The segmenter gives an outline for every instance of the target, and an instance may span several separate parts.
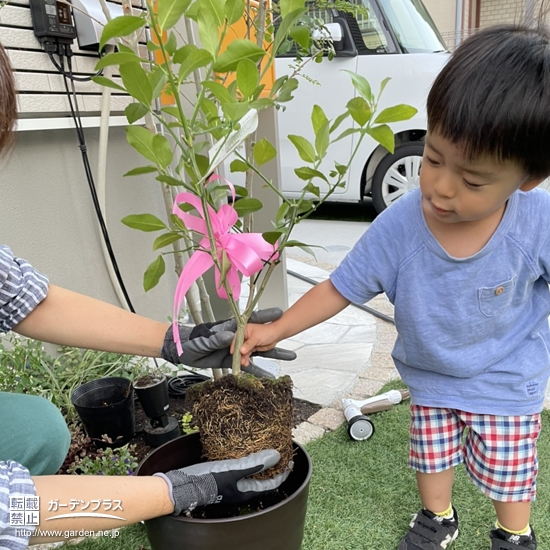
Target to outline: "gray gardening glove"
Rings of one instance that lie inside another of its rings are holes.
[[[290,472],[291,463],[288,470],[268,480],[245,479],[246,477],[260,472],[277,464],[281,458],[279,452],[273,449],[269,449],[254,453],[240,459],[234,459],[206,462],[180,469],[153,475],[164,478],[169,487],[169,493],[174,504],[174,515],[178,515],[185,511],[190,511],[197,507],[222,502],[228,504],[245,502],[264,492],[276,489],[285,481]]]
[[[179,324],[180,336],[184,354],[178,356],[173,337],[172,326],[167,331],[161,353],[162,358],[174,364],[183,364],[197,368],[231,368],[232,357],[229,348],[234,338],[237,327],[235,319],[199,324],[192,328]],[[272,322],[280,318],[284,312],[279,308],[269,308],[256,311],[251,315],[249,322],[254,323],[267,323]],[[292,351],[276,347],[270,350],[252,354],[280,360],[295,360],[296,354]],[[273,378],[272,374],[258,366],[253,365],[249,368],[245,366],[244,370],[256,376]]]

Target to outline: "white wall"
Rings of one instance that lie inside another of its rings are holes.
[[[101,249],[99,231],[84,171],[75,130],[18,131],[16,145],[10,156],[0,164],[0,184],[2,191],[2,201],[0,209],[0,242],[10,245],[15,253],[25,258],[49,276],[52,283],[118,304],[106,268]],[[158,233],[143,233],[124,226],[119,220],[127,214],[151,212],[163,217],[163,204],[158,182],[149,176],[122,178],[123,174],[133,167],[147,163],[126,143],[124,128],[117,127],[110,130],[107,182],[107,223],[122,275],[137,312],[164,321],[171,312],[172,297],[176,279],[172,267],[167,267],[167,272],[160,286],[145,294],[142,284],[143,273],[158,252],[152,252],[151,245]],[[93,172],[96,174],[98,129],[86,129],[86,138]],[[172,266],[171,259],[166,257],[167,266]]]

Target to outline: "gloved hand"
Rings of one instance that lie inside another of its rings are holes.
[[[179,324],[180,336],[184,353],[179,357],[173,337],[172,326],[167,331],[161,353],[162,358],[174,364],[183,364],[197,368],[231,368],[232,356],[229,350],[237,329],[235,317],[228,320],[200,324],[192,328]],[[249,320],[250,323],[268,323],[279,319],[283,313],[280,308],[269,308],[253,312]],[[252,354],[280,360],[295,360],[296,354],[292,351],[276,347],[270,350]],[[262,369],[256,367],[247,371],[260,376]]]
[[[197,507],[221,502],[230,504],[235,503],[245,502],[264,492],[276,489],[284,482],[290,473],[290,469],[268,480],[243,479],[249,476],[258,473],[277,464],[281,458],[279,452],[273,449],[267,449],[239,459],[206,462],[165,473],[156,473],[155,476],[162,477],[168,485],[171,498],[174,504],[174,515],[178,515],[185,511],[190,511]]]

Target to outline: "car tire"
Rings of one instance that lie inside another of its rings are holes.
[[[419,185],[419,176],[424,148],[423,142],[409,142],[397,146],[393,154],[387,154],[379,163],[374,173],[371,191],[373,203],[376,211],[380,213],[403,194]]]

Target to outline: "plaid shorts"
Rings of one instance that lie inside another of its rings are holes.
[[[538,464],[536,443],[541,427],[540,414],[517,416],[497,416],[485,414],[475,414],[455,409],[434,408],[415,405],[411,405],[411,417],[409,466],[421,473],[438,473],[464,462],[469,476],[479,489],[493,500],[504,502],[527,502],[535,499]]]

